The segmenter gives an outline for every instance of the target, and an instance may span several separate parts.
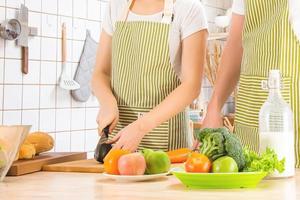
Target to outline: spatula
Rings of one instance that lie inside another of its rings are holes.
[[[69,76],[66,70],[66,55],[67,51],[66,42],[66,26],[64,22],[62,25],[62,71],[59,84],[61,88],[68,90],[75,90],[80,88],[80,85]]]

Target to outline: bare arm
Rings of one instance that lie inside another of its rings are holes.
[[[225,46],[223,54],[221,60],[216,82],[214,87],[214,91],[210,102],[209,102],[207,115],[203,123],[203,127],[210,127],[212,128],[222,126],[223,121],[221,119],[221,111],[224,104],[229,96],[235,88],[238,82],[240,75],[241,63],[243,51],[242,42],[242,33],[244,21],[244,16],[233,14],[231,29],[229,35],[229,37]]]
[[[92,89],[94,94],[97,98],[100,104],[101,108],[98,117],[97,121],[99,125],[99,133],[107,126],[111,124],[110,131],[112,131],[116,124],[118,119],[118,114],[117,103],[115,98],[112,92],[111,85],[111,65],[112,37],[104,31],[102,31],[98,48],[97,53],[96,64],[95,69],[93,73],[92,80]]]

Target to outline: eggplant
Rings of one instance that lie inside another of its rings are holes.
[[[108,139],[109,130],[109,126],[108,126],[103,130],[104,134],[100,139],[95,150],[94,157],[99,163],[103,163],[105,157],[112,148],[112,145],[110,144],[105,143]]]

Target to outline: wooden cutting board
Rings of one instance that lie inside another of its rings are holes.
[[[90,173],[103,173],[104,171],[104,169],[103,164],[98,163],[96,160],[92,159],[87,159],[89,160],[80,160],[68,162],[58,163],[56,164],[44,165],[42,169],[43,171],[62,172],[71,172]],[[172,164],[172,167],[179,167],[183,166],[183,164]]]
[[[70,161],[86,159],[87,157],[87,153],[85,152],[53,152],[49,153],[44,153],[39,155],[32,159],[28,160],[19,160],[14,162],[9,171],[7,175],[12,176],[17,176],[35,172],[40,171],[41,171],[43,166],[45,165],[58,163]]]
[[[42,169],[44,171],[65,172],[72,172],[91,173],[100,173],[104,172],[104,168],[102,164],[98,163],[96,160],[92,159],[87,159],[89,160],[82,160],[67,162],[54,164],[48,165],[44,165]]]
[[[98,163],[96,160],[92,159],[87,159],[89,160],[80,160],[68,162],[53,164],[48,165],[44,165],[42,169],[43,171],[62,172],[71,172],[90,173],[103,173],[104,171],[104,169],[103,164]],[[184,165],[181,163],[179,164],[172,164],[171,168],[176,167],[181,167]]]

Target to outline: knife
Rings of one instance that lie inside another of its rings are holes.
[[[21,32],[19,37],[17,41],[17,45],[22,47],[22,72],[25,74],[29,73],[28,72],[28,37],[30,33],[30,29],[28,26],[28,8],[23,4],[22,4],[18,15],[18,19],[21,25]]]

